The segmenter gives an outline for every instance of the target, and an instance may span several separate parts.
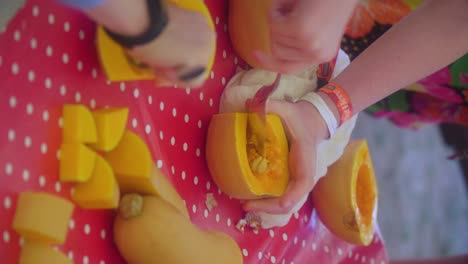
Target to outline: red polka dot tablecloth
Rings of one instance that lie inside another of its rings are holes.
[[[62,123],[61,110],[64,103],[82,103],[93,109],[106,106],[123,106],[129,108],[128,128],[137,133],[145,139],[159,168],[163,170],[185,201],[191,215],[192,222],[202,228],[219,230],[227,233],[237,241],[244,257],[244,263],[362,263],[379,264],[387,262],[386,252],[379,232],[369,247],[354,246],[333,236],[322,224],[315,213],[311,199],[293,218],[287,226],[254,232],[248,229],[242,234],[235,226],[236,222],[244,216],[239,202],[223,194],[211,180],[204,157],[204,147],[207,128],[211,115],[217,112],[219,100],[222,90],[241,62],[232,50],[227,32],[227,1],[213,0],[206,1],[215,22],[218,36],[218,45],[214,67],[204,87],[196,89],[155,88],[152,81],[142,81],[111,83],[107,81],[98,61],[94,43],[95,24],[80,13],[60,5],[50,0],[29,0],[0,35],[0,254],[2,263],[17,263],[21,246],[24,242],[11,228],[12,221],[19,192],[27,190],[43,191],[70,198],[71,185],[58,182],[59,149]],[[124,263],[112,241],[112,221],[114,212],[107,210],[82,210],[77,206],[70,222],[66,244],[56,247],[76,263],[91,264]],[[209,212],[205,205],[206,193],[213,193],[219,205]]]

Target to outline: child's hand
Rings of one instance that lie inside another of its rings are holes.
[[[254,55],[264,68],[275,72],[294,73],[301,71],[309,67],[332,59],[337,53],[345,27],[353,11],[357,0],[350,0],[344,1],[336,0],[320,1],[316,0],[272,0],[270,14],[271,56],[257,50]]]
[[[289,185],[283,197],[269,198],[248,201],[244,206],[244,210],[249,211],[263,212],[275,214],[282,214],[289,213],[292,208],[307,194],[311,191],[316,182],[316,150],[320,141],[326,137],[328,132],[325,124],[321,116],[312,104],[304,101],[293,103],[283,101],[269,100],[267,106],[268,112],[278,114],[281,118],[285,127],[290,145],[289,164],[290,173],[291,177]]]
[[[167,9],[169,20],[167,27],[164,30],[155,40],[145,45],[135,47],[129,51],[130,55],[154,69],[156,75],[170,82],[184,85],[197,86],[201,85],[204,79],[204,73],[211,57],[215,43],[215,33],[210,28],[203,14],[177,7],[172,4],[167,4]]]

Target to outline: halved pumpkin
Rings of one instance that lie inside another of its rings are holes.
[[[265,147],[265,151],[262,156],[258,149],[257,130],[259,126],[260,119],[256,118],[256,114],[238,113],[221,113],[213,116],[208,129],[206,152],[207,163],[212,177],[215,182],[222,191],[234,198],[241,199],[253,199],[268,196],[282,196],[289,182],[288,153],[288,143],[279,117],[275,115],[267,115],[267,123]]]
[[[374,226],[377,214],[377,204],[378,190],[373,167],[367,143],[365,140],[356,140],[349,143],[345,149],[341,158],[329,167],[327,174],[319,180],[312,192],[314,204],[318,214],[321,220],[328,229],[337,236],[351,243],[357,244],[368,245],[371,243],[374,233]]]
[[[270,55],[271,53],[269,19],[271,0],[231,0],[229,3],[229,21],[228,23],[231,42],[238,55],[250,65],[254,67],[259,67],[261,66],[253,56],[253,51],[258,50]]]
[[[107,77],[110,81],[121,81],[148,80],[157,79],[150,69],[143,67],[128,57],[124,48],[111,39],[102,26],[98,26],[96,34],[98,54],[105,73]],[[208,9],[203,0],[167,0],[167,2],[171,3],[181,8],[202,13],[205,17],[210,29],[214,30],[214,24]],[[207,78],[213,66],[216,50],[215,44],[213,47],[212,56],[209,61],[204,74],[205,79]]]

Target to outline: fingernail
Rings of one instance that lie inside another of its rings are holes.
[[[207,67],[201,66],[197,67],[195,67],[195,68],[187,72],[183,73],[179,75],[179,79],[183,81],[189,81],[197,77],[198,77],[205,72],[206,68]]]

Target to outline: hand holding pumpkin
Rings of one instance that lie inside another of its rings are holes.
[[[127,50],[128,55],[140,64],[144,65],[154,72],[158,82],[162,84],[168,83],[181,85],[200,86],[206,78],[212,66],[216,46],[215,33],[209,13],[204,4],[197,1],[181,1],[177,0],[165,1],[159,0],[165,8],[158,8],[152,7],[153,12],[148,12],[147,0],[130,1],[122,0],[108,0],[96,6],[86,7],[80,7],[90,18],[111,32],[121,37],[140,37],[150,30],[152,38],[145,37],[145,41],[130,47]],[[159,34],[154,35],[154,31],[159,31],[149,26],[156,25],[155,21],[167,20],[167,22]],[[153,10],[163,9],[162,13],[167,12],[167,17]],[[140,71],[132,68],[131,71]],[[114,39],[111,44],[116,44]],[[122,52],[119,46],[118,52]]]
[[[291,179],[284,195],[280,197],[251,200],[244,204],[244,210],[249,211],[270,213],[273,214],[285,214],[290,212],[299,201],[311,191],[317,181],[316,166],[317,147],[320,141],[326,137],[328,132],[325,123],[318,112],[313,105],[307,102],[301,101],[294,103],[276,100],[269,100],[267,106],[268,112],[276,114],[280,116],[284,124],[290,145],[289,163]]]
[[[215,43],[215,34],[207,22],[205,17],[202,13],[184,9],[173,4],[167,4],[167,10],[169,18],[168,24],[160,36],[147,44],[138,46],[128,51],[131,56],[143,62],[155,71],[157,76],[162,77],[171,83],[178,83],[182,85],[187,85],[198,86],[202,84],[205,78],[205,72],[211,58]]]
[[[336,55],[345,27],[357,1],[348,1],[332,0],[328,1],[294,0],[271,0],[270,21],[271,56],[259,50],[254,52],[254,56],[262,65],[265,69],[286,73],[295,73],[305,69],[312,65],[321,63],[330,60]]]

